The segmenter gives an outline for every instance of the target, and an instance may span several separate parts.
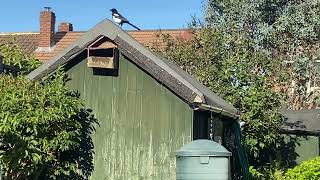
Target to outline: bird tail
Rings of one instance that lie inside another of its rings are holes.
[[[128,23],[128,24],[140,31],[140,27],[139,29],[138,27],[134,25],[129,22]]]

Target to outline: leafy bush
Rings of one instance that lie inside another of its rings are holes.
[[[4,44],[0,45],[0,54],[3,58],[3,62],[4,64],[12,66],[18,68],[21,74],[26,74],[30,72],[34,69],[41,65],[41,61],[37,60],[34,55],[28,55],[30,54],[24,52],[22,48],[20,47],[13,41],[13,42],[6,44]]]
[[[269,179],[274,180],[283,180],[284,178],[284,171],[278,167],[274,167],[272,166],[267,169],[268,168],[262,169],[259,170],[259,171],[252,166],[251,165],[249,169],[250,175],[250,179],[257,180],[265,180]]]
[[[264,175],[252,166],[249,167],[249,172],[251,177],[249,178],[254,179],[261,179],[265,176]]]
[[[4,165],[5,175],[8,179],[42,179],[62,177],[65,179],[68,177],[75,177],[79,179],[87,177],[92,167],[92,151],[93,147],[90,135],[94,119],[86,110],[81,109],[83,102],[76,93],[69,91],[64,85],[66,76],[62,73],[57,73],[55,76],[41,83],[34,83],[20,76],[16,77],[5,75],[0,75],[0,160],[0,164]],[[80,163],[87,163],[86,170]]]
[[[290,169],[286,172],[285,177],[286,180],[304,180],[302,179],[315,180],[320,179],[320,156],[313,159],[306,161],[301,164],[297,166],[292,169]]]

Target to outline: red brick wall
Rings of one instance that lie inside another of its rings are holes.
[[[73,25],[70,23],[62,22],[61,24],[60,22],[59,28],[59,32],[66,32],[73,31]]]
[[[55,14],[49,10],[44,10],[46,11],[42,11],[40,15],[40,36],[39,47],[52,47],[54,44],[55,23]]]

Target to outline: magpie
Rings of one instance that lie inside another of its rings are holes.
[[[112,17],[115,22],[121,26],[125,23],[129,24],[130,25],[140,31],[140,29],[134,25],[130,23],[127,19],[120,14],[119,14],[115,8],[114,8],[110,10],[112,13]]]

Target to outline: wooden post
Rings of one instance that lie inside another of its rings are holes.
[[[3,67],[3,58],[0,54],[0,73],[2,73],[4,68]]]
[[[2,169],[2,165],[0,163],[0,180],[2,180],[2,176],[3,174]]]

